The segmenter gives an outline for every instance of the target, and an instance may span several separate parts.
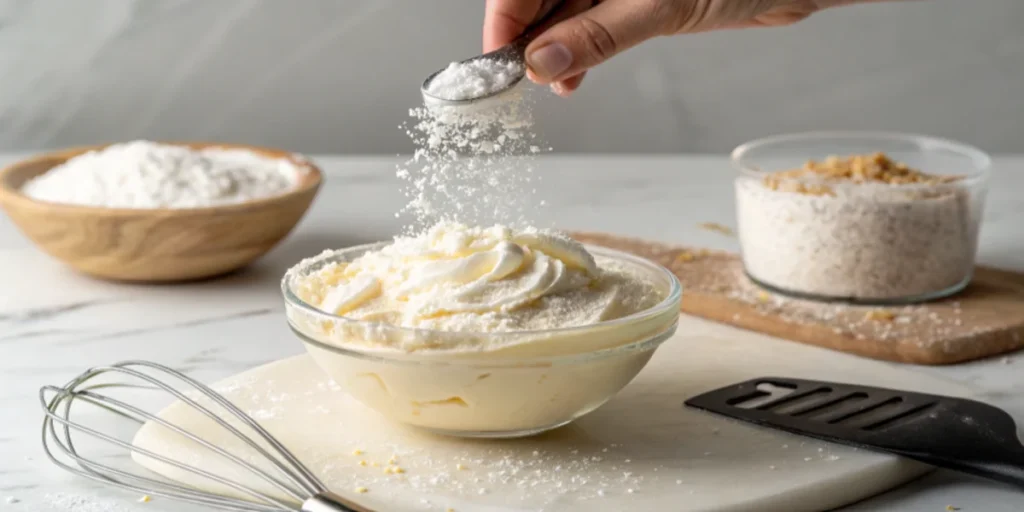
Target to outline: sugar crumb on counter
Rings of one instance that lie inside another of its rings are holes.
[[[708,231],[716,232],[723,235],[732,237],[735,236],[735,231],[731,228],[725,225],[719,223],[713,222],[706,222],[698,224],[698,228]]]
[[[695,261],[704,257],[708,255],[710,251],[704,250],[698,250],[694,251],[684,250],[678,252],[673,260],[676,263],[687,263]]]

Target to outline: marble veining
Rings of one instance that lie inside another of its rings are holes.
[[[50,320],[57,316],[68,312],[75,311],[90,307],[104,302],[103,300],[97,299],[54,305],[49,307],[35,308],[19,311],[14,311],[6,314],[0,315],[0,322],[8,321],[18,324],[22,324]]]
[[[32,247],[4,216],[0,220],[0,381],[0,510],[43,512],[103,510],[114,512],[189,512],[195,509],[160,500],[139,504],[136,496],[112,491],[71,476],[52,466],[40,450],[38,387],[47,384],[61,384],[88,367],[129,359],[148,359],[173,366],[208,382],[303,350],[285,325],[278,283],[283,271],[298,260],[329,247],[339,247],[388,238],[399,230],[400,221],[393,216],[403,202],[393,170],[399,159],[316,157],[328,176],[324,189],[306,219],[284,243],[248,269],[216,280],[175,286],[150,286],[107,283],[80,276]],[[703,221],[733,225],[731,173],[724,156],[613,157],[609,156],[555,156],[542,159],[538,167],[546,188],[555,192],[547,209],[539,213],[539,223],[571,229],[603,230],[720,249],[736,249],[735,239],[698,228]],[[892,509],[929,512],[951,505],[989,512],[1019,510],[1021,494],[1005,487],[943,471],[917,482],[847,509],[857,511]],[[1020,219],[1024,212],[1024,156],[997,158],[980,250],[982,263],[1024,271]],[[984,398],[1024,420],[1024,379],[1020,378],[1024,355],[941,368],[918,368],[923,371],[963,382],[984,391]],[[0,155],[0,164],[10,162],[14,156]],[[20,502],[6,504],[7,496]]]

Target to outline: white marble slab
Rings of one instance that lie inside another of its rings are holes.
[[[80,276],[31,247],[6,217],[0,217],[0,381],[0,510],[43,512],[58,511],[199,511],[158,500],[143,504],[134,503],[135,496],[110,491],[54,469],[41,453],[39,438],[41,415],[37,392],[43,384],[61,384],[85,368],[131,358],[150,359],[181,368],[207,381],[302,351],[285,326],[277,282],[285,267],[322,249],[390,237],[400,226],[393,214],[403,202],[393,172],[394,158],[317,158],[328,174],[326,185],[308,217],[285,243],[247,271],[210,282],[177,286],[141,286],[109,284]],[[648,157],[563,156],[545,158],[540,165],[545,187],[553,191],[546,217],[561,227],[611,231],[700,246],[736,249],[736,240],[697,228],[699,222],[733,223],[730,169],[724,157]],[[945,472],[940,472],[898,490],[854,506],[848,510],[939,511],[952,504],[966,511],[1018,511],[1024,508],[1024,494],[1006,487]],[[987,264],[1024,271],[1024,156],[998,158],[983,231],[979,258]],[[926,372],[961,381],[986,391],[986,398],[1024,421],[1024,355],[944,368],[921,368]],[[14,155],[0,155],[0,164],[12,161]],[[7,496],[20,502],[6,504]]]

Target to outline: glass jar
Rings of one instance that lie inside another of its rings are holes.
[[[972,277],[991,162],[990,157],[978,149],[954,142],[924,136],[875,132],[820,132],[772,137],[751,142],[734,149],[731,158],[740,175],[735,182],[738,234],[745,271],[751,280],[770,291],[803,298],[870,304],[907,304],[949,296],[962,290]],[[809,161],[878,154],[939,179],[916,183],[830,179],[811,173],[776,173],[800,168]]]

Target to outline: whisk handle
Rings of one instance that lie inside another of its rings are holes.
[[[358,505],[338,495],[328,491],[315,495],[304,502],[301,507],[301,512],[373,512],[372,510]]]

